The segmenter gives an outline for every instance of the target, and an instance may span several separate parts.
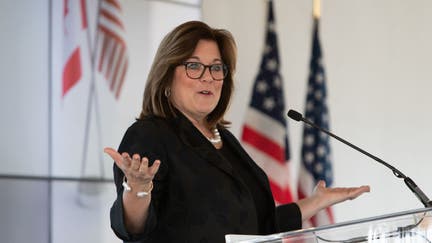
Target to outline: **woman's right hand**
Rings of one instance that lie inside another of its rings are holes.
[[[123,202],[124,218],[125,224],[128,232],[136,234],[141,233],[145,224],[148,214],[149,205],[151,200],[151,194],[147,194],[152,190],[152,181],[160,166],[160,160],[155,160],[152,166],[148,166],[148,158],[144,157],[142,158],[137,154],[132,155],[132,159],[128,153],[120,153],[114,149],[110,148],[105,148],[104,151],[106,153],[114,160],[116,165],[120,168],[126,177],[127,183],[131,190],[129,192],[125,190],[122,198]],[[143,197],[137,195],[144,192],[147,195]]]
[[[136,154],[132,155],[132,159],[129,154],[125,152],[121,154],[113,148],[106,147],[108,148],[104,148],[104,152],[108,154],[115,162],[117,166],[121,169],[125,176],[128,184],[134,191],[147,191],[151,185],[150,184],[158,170],[160,165],[160,160],[155,160],[152,166],[148,166],[148,162],[149,162],[147,157],[140,158],[140,155]]]

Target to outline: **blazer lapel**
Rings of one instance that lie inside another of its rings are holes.
[[[190,147],[194,152],[210,164],[221,170],[237,181],[239,181],[238,175],[233,170],[231,163],[221,156],[214,147],[184,115],[178,113],[178,117],[175,120],[174,129],[178,129],[179,136],[183,143]],[[269,183],[266,175],[262,169],[252,160],[234,136],[226,129],[223,128],[219,130],[224,143],[228,143],[238,154],[243,162],[247,163],[253,172],[254,176],[259,180],[259,183],[264,191],[266,191],[267,196],[273,200],[273,197],[269,188]]]
[[[181,140],[188,146],[197,154],[212,165],[223,171],[232,177],[235,178],[231,164],[222,157],[213,146],[199,131],[188,119],[181,114],[179,116],[176,120],[177,120],[176,128],[178,128],[178,133]]]
[[[259,181],[259,183],[263,190],[265,190],[268,196],[273,200],[273,197],[271,192],[269,189],[269,183],[268,178],[264,171],[259,167],[247,153],[243,148],[238,141],[230,132],[225,129],[220,129],[220,132],[223,139],[224,143],[229,143],[229,144],[240,157],[243,162],[248,164],[248,165],[251,169],[252,170],[254,175]]]

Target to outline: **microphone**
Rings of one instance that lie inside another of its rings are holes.
[[[289,110],[287,116],[296,121],[301,121],[309,125],[330,136],[358,151],[380,163],[390,169],[397,178],[402,178],[408,187],[423,204],[426,207],[432,207],[432,203],[423,191],[417,186],[413,180],[405,175],[400,171],[391,165],[379,158],[362,149],[355,145],[350,143],[327,130],[315,124],[309,120],[303,117],[302,114],[294,110]]]

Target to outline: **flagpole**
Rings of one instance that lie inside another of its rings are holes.
[[[48,115],[49,113],[48,126],[49,126],[48,133],[48,177],[51,178],[53,174],[53,111],[53,74],[53,25],[53,0],[48,0],[49,21],[48,30],[49,34],[48,45],[49,43],[48,54],[48,78],[49,82],[48,87],[49,96],[48,101]],[[53,243],[53,183],[49,180],[47,183],[47,196],[48,200],[47,205],[48,226],[47,243]]]
[[[322,62],[322,58],[321,47],[319,39],[319,23],[321,15],[321,0],[313,0],[313,9],[312,13],[313,17],[312,44],[310,64],[310,71],[307,88],[306,101],[307,104],[313,104],[312,109],[305,108],[306,117],[311,120],[315,121],[328,128],[330,122],[323,117],[328,117],[328,111],[326,99],[327,98],[325,72]],[[331,150],[329,141],[321,136],[313,130],[303,127],[303,142],[301,152],[302,156],[301,163],[301,173],[305,173],[310,176],[300,176],[299,187],[299,192],[306,197],[312,193],[313,189],[313,182],[320,180],[324,180],[327,186],[331,186],[333,179],[333,171],[331,161]],[[319,212],[310,219],[304,222],[308,227],[315,227],[334,223],[333,209],[329,207]],[[317,91],[322,95],[319,98],[314,95]],[[308,142],[308,138],[313,138],[314,142],[312,144]],[[322,170],[315,170],[316,167],[322,168]],[[309,158],[315,158],[311,162]],[[321,155],[324,150],[324,156]]]
[[[95,56],[96,56],[94,48],[98,40],[98,36],[96,32],[95,41],[92,46],[90,31],[87,31],[87,39],[89,50],[90,61],[91,69],[90,88],[89,92],[87,108],[86,123],[83,146],[82,160],[81,169],[81,177],[84,177],[87,159],[86,158],[88,151],[89,135],[90,129],[90,125],[92,114],[92,106],[95,105],[96,121],[97,136],[98,146],[101,146],[100,142],[101,138],[100,123],[100,119],[98,105],[97,94],[95,84]],[[103,160],[102,155],[98,153],[100,162],[101,170],[101,177],[104,177]],[[98,21],[99,12],[100,10],[101,0],[99,0],[97,10],[96,16]],[[87,10],[86,13],[87,19],[89,19],[89,14]],[[95,28],[97,30],[97,22]],[[85,4],[87,3],[85,0]]]
[[[315,19],[319,19],[321,15],[321,0],[313,0],[313,18]]]
[[[94,47],[97,41],[97,33],[96,33],[94,46],[91,42],[90,28],[89,26],[87,33],[87,38],[90,60],[91,71],[90,84],[87,106],[86,122],[85,126],[83,146],[82,154],[81,169],[80,177],[83,178],[85,177],[85,171],[87,162],[87,158],[89,142],[90,126],[92,115],[92,106],[95,105],[96,120],[97,138],[99,148],[100,146],[100,129],[97,127],[100,127],[99,114],[98,106],[96,89],[95,84],[95,72],[94,70],[96,53],[95,55]],[[81,193],[85,193],[84,186],[80,180],[78,188],[79,196]],[[98,3],[96,18],[98,23],[99,10],[100,11],[101,0],[99,0]],[[78,196],[77,201],[80,205],[85,206],[84,199]],[[103,160],[102,155],[98,153],[100,161],[100,165],[103,166]],[[85,13],[88,21],[89,19],[89,14],[87,10]],[[101,178],[104,178],[103,168],[102,166]],[[86,4],[86,9],[88,10],[87,1],[83,1],[84,4]],[[96,22],[95,31],[97,28],[97,24]],[[94,190],[86,189],[93,191],[94,194]]]
[[[106,177],[103,175],[105,174],[103,156],[102,149],[102,138],[101,123],[98,98],[96,86],[94,92],[95,105],[96,119],[97,134],[98,148],[100,148],[98,152],[99,157],[100,169],[100,177],[102,178]],[[95,82],[95,65],[97,52],[97,48],[96,47],[99,37],[97,30],[98,30],[98,26],[100,15],[101,4],[102,0],[98,0],[97,15],[97,19],[95,29],[95,40],[92,47],[91,48],[90,52],[92,56],[91,57],[91,61],[92,75],[91,80],[94,86],[96,85]],[[88,38],[89,46],[91,46],[90,37]],[[90,36],[90,34],[87,35]]]
[[[86,120],[85,124],[84,137],[82,154],[81,165],[81,170],[80,177],[83,177],[85,172],[86,159],[87,151],[89,136],[89,130],[91,118],[91,112],[93,92],[93,86],[92,77],[90,81],[90,86],[87,105]],[[90,26],[87,31],[87,38],[90,55],[90,59],[91,57],[91,49],[89,33],[90,33]],[[88,9],[87,2],[87,1],[81,2],[86,5],[84,9]],[[86,15],[87,21],[88,19],[88,12],[87,10],[84,14]],[[80,192],[80,187],[78,187]]]

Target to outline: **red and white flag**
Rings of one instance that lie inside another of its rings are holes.
[[[91,82],[91,59],[89,37],[90,23],[92,22],[88,20],[87,1],[83,0],[62,0],[64,1],[53,1],[52,22],[52,74],[53,80],[52,84],[51,109],[51,120],[52,146],[51,151],[52,161],[51,172],[53,176],[79,176],[82,157],[82,152],[85,133],[84,132],[86,125],[86,113],[89,101],[89,91]]]
[[[87,20],[85,0],[76,1],[72,0],[64,0],[63,13],[63,59],[64,63],[62,77],[62,98],[82,79],[83,74],[82,61],[83,56],[88,54],[83,52],[81,45],[85,42],[86,32],[88,27]]]
[[[97,58],[96,67],[98,72],[102,74],[107,82],[109,88],[117,100],[119,96],[125,79],[126,72],[128,67],[128,54],[125,39],[125,29],[122,20],[122,9],[118,0],[102,0],[100,4],[99,16],[97,30]]]
[[[52,173],[56,176],[85,177],[91,176],[100,177],[109,173],[109,166],[104,165],[102,150],[100,148],[115,136],[112,128],[116,126],[116,113],[120,108],[118,99],[123,86],[128,65],[128,55],[125,34],[125,29],[122,18],[122,9],[118,0],[64,0],[53,2],[53,55],[52,70],[53,74],[52,91]]]

